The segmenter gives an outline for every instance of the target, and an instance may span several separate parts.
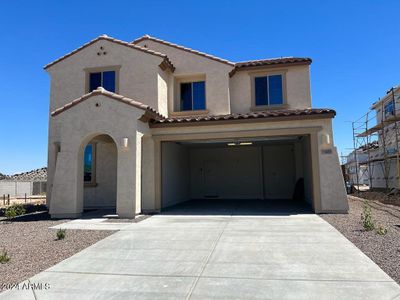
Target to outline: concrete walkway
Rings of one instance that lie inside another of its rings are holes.
[[[400,299],[400,287],[375,264],[331,226],[319,217],[312,214],[257,216],[182,216],[170,214],[154,216],[139,223],[131,225],[30,279],[30,283],[48,284],[50,289],[24,290],[13,290],[0,294],[0,299],[106,299],[319,299]]]

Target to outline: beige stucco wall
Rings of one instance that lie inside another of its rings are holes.
[[[279,67],[259,69],[257,70],[247,70],[236,72],[230,81],[231,109],[233,113],[245,113],[249,111],[252,106],[252,86],[254,83],[251,74],[258,74],[258,76],[271,72],[274,73],[282,73],[284,77],[286,93],[284,91],[285,101],[289,109],[302,109],[311,107],[310,78],[308,65],[300,65],[302,66]]]
[[[174,65],[175,69],[173,76],[177,78],[196,75],[205,75],[206,87],[206,106],[210,113],[211,114],[230,114],[229,73],[232,70],[233,66],[213,60],[179,49],[153,41],[145,40],[138,43],[138,45],[144,46],[145,45],[150,49],[166,54]],[[169,94],[169,102],[168,106],[170,112],[174,110],[174,87],[173,82],[171,82]]]
[[[119,73],[119,86],[118,93],[149,105],[158,110],[158,90],[159,80],[158,76],[165,77],[165,72],[160,69],[159,64],[163,61],[162,57],[153,55],[105,40],[100,40],[73,55],[63,60],[47,69],[51,76],[51,97],[50,109],[51,111],[87,93],[86,87],[86,76],[85,69],[114,66],[120,66]],[[97,55],[101,46],[108,53],[105,55]]]
[[[61,150],[57,156],[57,160],[53,162],[55,171],[52,180],[50,206],[50,215],[58,217],[79,215],[83,209],[83,148],[94,136],[106,134],[113,139],[117,147],[117,214],[122,217],[134,217],[135,213],[141,211],[141,162],[142,136],[147,133],[147,125],[138,120],[142,115],[144,111],[101,95],[92,97],[62,113],[54,117],[60,125],[57,137],[53,137],[49,140],[57,139],[61,146]],[[123,147],[123,138],[128,138],[128,148]]]

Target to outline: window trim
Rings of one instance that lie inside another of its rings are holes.
[[[89,93],[90,93],[90,73],[113,71],[115,72],[115,92],[113,93],[119,94],[119,75],[121,67],[121,65],[114,65],[112,66],[105,66],[99,67],[85,68],[83,69],[85,73],[85,90],[84,94]]]
[[[391,117],[396,115],[395,108],[395,104],[393,99],[388,100],[390,101],[385,102],[383,106],[384,112],[384,118],[387,119]],[[387,111],[387,107],[390,107],[388,106],[392,106],[392,108],[390,112]]]
[[[85,152],[85,150],[86,146],[91,145],[92,145],[92,174],[91,181],[87,181],[83,180],[84,182],[84,186],[87,187],[96,187],[97,185],[96,178],[97,152],[97,147],[96,143],[90,142],[92,143],[88,143],[84,148],[83,159],[83,177],[84,175],[84,162],[85,156],[84,158]]]
[[[176,77],[174,79],[174,95],[173,99],[172,110],[170,110],[170,114],[173,115],[185,116],[186,115],[201,115],[208,114],[207,95],[207,82],[205,74],[199,74],[197,75],[191,75]],[[205,84],[205,109],[197,110],[181,110],[181,83],[189,83],[198,82],[203,80]]]
[[[251,89],[251,110],[253,111],[269,109],[281,109],[286,108],[288,107],[287,98],[287,93],[286,74],[288,70],[286,69],[280,69],[278,70],[273,70],[260,72],[249,72],[250,81]],[[258,77],[272,76],[274,75],[281,75],[282,77],[282,95],[283,99],[282,104],[260,105],[256,105],[255,92],[255,78]]]

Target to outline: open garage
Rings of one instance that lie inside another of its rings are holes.
[[[196,208],[209,207],[215,212],[224,212],[224,209],[231,211],[235,207],[250,213],[269,213],[274,211],[299,210],[310,212],[313,208],[311,149],[309,135],[295,135],[291,136],[281,136],[229,139],[170,141],[161,143],[162,154],[161,160],[162,174],[162,207],[163,211],[173,208],[185,207]]]

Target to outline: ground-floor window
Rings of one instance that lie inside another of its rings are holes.
[[[84,180],[85,184],[94,184],[95,182],[95,145],[93,144],[89,144],[85,147],[84,154]]]

